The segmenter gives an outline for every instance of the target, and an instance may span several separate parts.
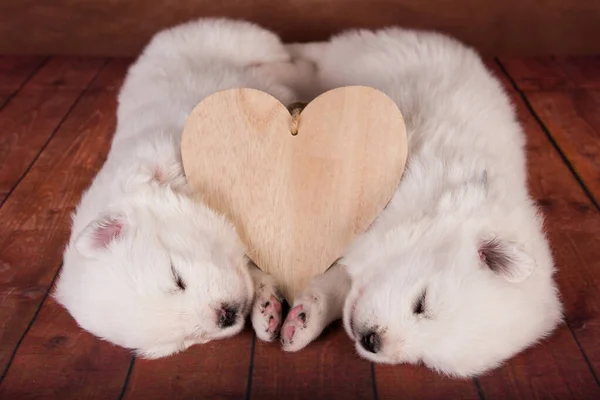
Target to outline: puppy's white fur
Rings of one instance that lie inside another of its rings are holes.
[[[83,197],[73,216],[72,234],[64,256],[64,263],[54,296],[73,316],[81,327],[115,344],[133,349],[142,356],[156,358],[180,351],[194,344],[230,336],[240,331],[252,304],[255,284],[260,287],[253,318],[259,338],[272,341],[273,329],[269,330],[269,313],[262,307],[276,291],[272,281],[258,269],[247,266],[243,247],[230,223],[190,197],[181,166],[179,144],[184,122],[193,108],[206,96],[220,90],[237,87],[249,87],[269,92],[286,104],[296,99],[295,92],[269,75],[290,60],[288,52],[275,35],[250,23],[208,19],[189,23],[158,33],[129,71],[119,97],[116,132],[106,162]],[[234,319],[224,326],[218,322],[227,310],[234,313]]]
[[[561,320],[561,306],[553,278],[553,259],[542,229],[542,219],[527,192],[524,135],[509,101],[500,84],[487,70],[475,52],[450,38],[434,33],[409,31],[395,28],[376,31],[351,31],[335,37],[328,42],[294,45],[289,48],[296,58],[313,61],[317,68],[321,91],[347,85],[366,85],[380,89],[397,103],[406,121],[409,139],[409,161],[401,183],[391,202],[369,231],[356,241],[341,262],[346,268],[336,268],[326,273],[294,303],[302,312],[300,320],[294,313],[282,327],[283,349],[294,351],[304,347],[330,322],[343,314],[344,324],[360,355],[377,363],[424,363],[435,370],[454,376],[480,375],[550,333]]]

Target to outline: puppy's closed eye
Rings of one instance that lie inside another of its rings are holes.
[[[417,315],[422,315],[425,313],[426,309],[426,302],[425,304],[426,298],[426,290],[423,290],[423,291],[420,297],[418,298],[413,307],[413,313]]]
[[[172,264],[171,265],[171,269],[175,283],[179,291],[185,291],[186,287],[186,285],[180,274],[178,273]]]

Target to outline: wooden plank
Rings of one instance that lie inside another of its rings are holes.
[[[91,335],[81,329],[59,304],[48,298],[35,321],[34,325],[23,341],[15,358],[0,388],[0,399],[38,399],[42,398],[53,399],[95,399],[118,398],[128,371],[132,356],[127,350],[114,346]]]
[[[600,112],[600,89],[566,89],[561,91],[543,92],[528,92],[527,97],[533,109],[550,132],[553,138],[593,196],[598,205],[600,201]]]
[[[514,78],[516,84],[520,90],[526,93],[530,105],[547,128],[558,145],[592,194],[597,205],[600,201],[600,115],[597,111],[600,107],[600,56],[588,57],[553,58],[545,64],[543,69],[539,69],[539,59],[518,59],[502,60],[503,66]],[[558,76],[562,77],[562,85],[546,86],[536,84],[545,79],[547,82]],[[529,79],[530,73],[535,70],[539,71],[536,79]]]
[[[27,84],[27,88],[34,88],[57,87],[67,89],[79,89],[87,87],[98,71],[98,68],[106,63],[106,58],[80,57],[75,57],[55,56],[50,59],[47,64],[36,73]]]
[[[187,399],[191,398],[206,399],[238,399],[245,398],[248,384],[250,364],[252,353],[253,334],[249,328],[246,331],[232,338],[193,346],[184,352],[170,357],[157,360],[144,360],[136,359],[125,394],[124,399],[163,399],[176,398]]]
[[[560,67],[566,74],[574,87],[582,87],[600,89],[600,55],[589,55],[591,56],[569,57],[557,57],[556,60]]]
[[[23,85],[34,71],[43,63],[46,57],[40,56],[18,56],[14,55],[10,56],[6,55],[0,55],[0,90],[15,91]]]
[[[4,106],[6,102],[30,77],[42,64],[46,58],[41,56],[6,56],[2,55],[0,58],[0,109]]]
[[[65,385],[69,382],[77,387],[75,382],[86,381],[86,385],[96,386],[94,397],[116,397],[126,375],[116,376],[128,368],[130,358],[116,351],[114,347],[99,344],[97,339],[92,340],[79,335],[89,335],[73,324],[65,310],[57,311],[54,302],[48,300],[39,312],[40,319],[28,327],[45,297],[61,263],[62,251],[70,233],[70,215],[79,200],[81,194],[101,166],[109,148],[115,124],[116,92],[101,89],[105,86],[113,86],[115,78],[120,80],[125,72],[123,66],[111,64],[102,71],[89,90],[80,99],[60,129],[0,210],[0,262],[3,272],[0,288],[0,371],[4,371],[13,357],[13,363],[2,383],[4,393],[20,393],[19,398],[36,397],[38,393],[56,392],[58,397],[63,398],[61,390],[70,390]],[[53,341],[73,343],[59,352],[62,358],[47,363],[46,358],[52,359],[57,348],[41,346],[37,343]],[[15,348],[25,332],[29,332],[14,355]],[[117,379],[109,384],[101,371]],[[64,376],[55,380],[58,368]],[[68,339],[55,339],[58,333]],[[91,357],[100,359],[92,361],[81,361]]]
[[[0,112],[0,205],[4,202],[10,192],[21,178],[52,136],[86,86],[90,83],[105,61],[101,60],[84,60],[73,58],[58,57],[52,59],[41,68],[27,83],[22,89]]]
[[[295,353],[287,353],[282,351],[278,343],[265,343],[257,340],[255,349],[250,398],[258,400],[277,399],[370,399],[374,398],[371,364],[357,356],[350,340],[338,321],[326,330],[322,336],[305,348]]]
[[[511,88],[504,75],[496,69],[496,73],[502,78],[517,108],[517,112],[527,134],[528,140],[527,149],[529,157],[529,184],[533,194],[543,208],[546,219],[546,225],[558,269],[556,277],[565,306],[566,318],[570,328],[563,324],[553,336],[509,361],[504,366],[479,379],[485,399],[578,398],[600,398],[600,390],[594,375],[574,338],[573,333],[590,359],[594,360],[599,354],[600,320],[597,312],[600,301],[598,286],[600,282],[600,248],[596,245],[600,237],[600,213],[595,209],[517,93]]]
[[[531,58],[502,58],[501,63],[508,73],[517,84],[520,90],[526,91],[549,90],[555,90],[569,88],[591,88],[600,89],[600,55],[595,56],[577,57],[565,57],[547,56]]]
[[[404,398],[409,399],[429,399],[433,400],[444,399],[476,400],[480,399],[477,389],[472,379],[452,379],[436,373],[422,366],[402,365],[393,366],[377,365],[375,368],[375,373],[377,385],[378,399],[380,400]]]
[[[545,0],[542,8],[537,2],[520,0],[486,1],[484,7],[480,0],[463,0],[457,8],[457,3],[444,0],[417,2],[413,0],[288,0],[284,1],[260,0],[233,1],[189,0],[182,2],[156,0],[150,8],[145,0],[130,0],[126,2],[95,0],[80,1],[58,0],[47,2],[20,0],[3,0],[0,4],[0,13],[3,17],[0,27],[0,53],[76,54],[116,56],[137,54],[153,33],[160,29],[198,17],[226,17],[253,21],[276,31],[289,41],[323,40],[341,30],[366,27],[371,28],[394,25],[437,30],[451,34],[490,54],[592,54],[600,51],[600,41],[594,39],[600,36],[600,5],[597,0]]]
[[[495,399],[501,400],[508,399],[521,400],[554,398],[555,399],[597,399],[600,395],[600,391],[567,327],[563,326],[553,336],[514,358],[506,365],[479,379],[480,384],[486,400]]]

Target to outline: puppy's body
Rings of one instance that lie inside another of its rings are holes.
[[[561,319],[561,307],[552,278],[554,267],[549,247],[543,233],[541,220],[527,190],[523,133],[508,99],[497,80],[492,77],[474,52],[453,40],[437,34],[396,29],[345,33],[327,42],[290,46],[297,58],[312,60],[316,65],[322,90],[348,85],[367,85],[380,89],[397,103],[404,116],[409,136],[409,158],[403,179],[391,202],[369,231],[355,242],[342,261],[346,268],[337,268],[319,277],[320,282],[298,298],[282,330],[283,349],[293,351],[302,348],[330,322],[343,314],[345,326],[361,355],[373,361],[386,363],[421,362],[439,371],[452,375],[466,376],[480,373],[498,364],[549,333]]]
[[[68,310],[82,327],[111,342],[129,348],[146,357],[160,357],[182,350],[193,344],[230,336],[241,330],[255,294],[254,285],[259,286],[253,319],[259,338],[272,341],[278,327],[268,319],[273,315],[278,323],[278,302],[273,298],[269,307],[263,306],[275,294],[272,280],[258,269],[247,266],[243,247],[230,223],[190,197],[180,162],[180,136],[189,113],[206,96],[220,90],[237,87],[249,87],[269,92],[286,104],[296,99],[293,91],[269,76],[266,69],[289,60],[289,54],[275,35],[249,23],[220,20],[200,20],[158,33],[129,71],[119,97],[116,132],[106,162],[83,197],[73,217],[72,234],[64,256],[64,264],[57,286],[56,297]]]

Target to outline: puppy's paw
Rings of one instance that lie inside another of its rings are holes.
[[[251,319],[257,337],[261,340],[268,342],[272,342],[278,337],[282,320],[282,302],[281,297],[274,286],[263,282],[257,292],[253,307]]]
[[[281,330],[281,340],[283,351],[294,352],[302,349],[319,336],[327,324],[325,320],[324,303],[318,296],[312,295],[306,295],[296,300],[294,306],[287,315]]]

